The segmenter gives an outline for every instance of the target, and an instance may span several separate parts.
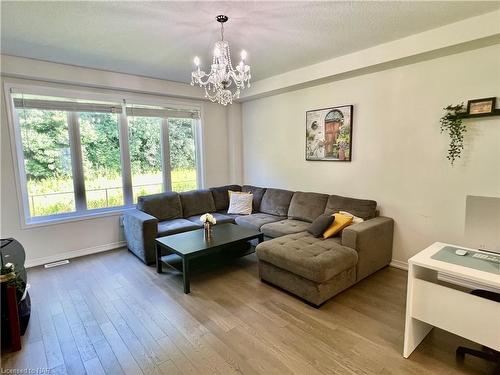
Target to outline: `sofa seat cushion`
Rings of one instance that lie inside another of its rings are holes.
[[[163,221],[158,223],[158,237],[184,232],[201,228],[201,223],[198,225],[191,221],[184,219],[175,219],[171,220]]]
[[[239,216],[235,218],[236,224],[249,228],[253,229],[258,230],[265,224],[279,221],[287,219],[285,217],[281,217],[273,215],[262,213],[255,213],[255,214]]]
[[[243,216],[245,215],[235,214],[230,214],[226,211],[228,210],[221,210],[216,213],[218,213],[223,215],[226,216],[232,217],[234,220],[236,217]]]
[[[216,211],[213,196],[211,190],[193,190],[179,193],[182,205],[184,218],[209,213]]]
[[[278,216],[287,216],[289,208],[290,202],[294,193],[294,192],[288,190],[269,188],[265,190],[260,206],[260,212]]]
[[[224,185],[226,186],[214,187],[209,189],[211,192],[213,197],[216,210],[221,210],[228,209],[229,203],[229,190],[234,191],[241,191],[241,185]]]
[[[182,218],[183,214],[180,198],[178,193],[174,192],[165,192],[162,193],[138,197],[137,209],[155,217],[160,221],[173,219]]]
[[[265,236],[274,238],[294,233],[302,232],[307,230],[311,224],[307,222],[299,220],[290,219],[286,219],[281,221],[270,223],[263,225],[260,229],[264,234]]]
[[[220,213],[215,212],[210,214],[216,219],[216,224],[230,223],[234,223],[235,222],[234,217]],[[186,218],[186,219],[200,226],[203,226],[203,224],[200,220],[200,215],[196,215]]]
[[[356,266],[358,259],[357,252],[353,249],[341,245],[336,241],[332,239],[326,239],[316,238],[307,232],[301,232],[273,239],[259,244],[256,248],[256,252],[259,259],[266,262],[315,282],[322,283],[334,277],[344,271],[352,268]]]

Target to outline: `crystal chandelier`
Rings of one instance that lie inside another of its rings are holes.
[[[234,98],[239,98],[240,91],[246,87],[250,87],[250,66],[245,64],[245,60],[247,55],[246,51],[241,50],[241,60],[234,70],[231,60],[229,43],[224,40],[224,23],[228,21],[228,17],[224,15],[219,15],[215,18],[221,25],[221,40],[216,42],[213,53],[213,58],[210,72],[208,74],[200,69],[200,59],[196,55],[194,62],[196,66],[196,70],[192,72],[191,86],[197,84],[201,87],[205,87],[205,97],[209,98],[212,102],[216,102],[223,105],[232,104]]]

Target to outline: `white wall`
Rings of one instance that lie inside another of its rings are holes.
[[[466,195],[500,196],[500,117],[467,120],[466,144],[462,159],[452,168],[446,159],[448,136],[440,134],[439,121],[444,106],[476,98],[500,96],[500,44],[484,48],[348,79],[246,102],[242,106],[243,136],[243,166],[245,183],[374,199],[378,202],[382,215],[394,218],[396,224],[393,256],[395,260],[404,261],[434,241],[442,241],[470,245],[464,235]],[[352,162],[305,162],[305,111],[346,104],[354,104]]]
[[[242,113],[241,111],[242,107],[240,103],[234,103],[228,107],[227,113],[228,135],[228,145],[229,153],[228,158],[229,164],[230,182],[236,184],[241,184],[243,179],[242,168],[243,164],[242,159],[242,149],[243,145],[242,132]]]
[[[152,93],[158,96],[158,91],[170,92],[174,89],[178,89],[181,84],[122,74],[82,68],[27,59],[9,58],[2,57],[1,123],[1,155],[1,177],[0,192],[1,196],[0,237],[14,237],[22,243],[26,250],[28,265],[38,264],[123,246],[123,234],[118,221],[119,215],[110,216],[26,229],[22,229],[15,182],[13,158],[6,112],[3,85],[5,80],[13,81],[13,79],[2,76],[11,72],[17,77],[33,77],[34,72],[54,82],[66,82],[71,76],[71,84],[84,84],[86,79],[90,82],[101,81],[99,91],[103,92],[103,87],[108,77],[116,93],[118,83],[123,90],[135,91],[139,88],[141,93]],[[226,107],[203,101],[203,156],[206,187],[229,184],[228,145],[226,117]],[[186,84],[186,89],[182,93],[185,99],[193,88]],[[11,66],[3,64],[7,59]],[[39,84],[47,85],[47,83],[35,82]]]

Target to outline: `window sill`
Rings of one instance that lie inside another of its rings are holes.
[[[129,206],[124,206],[109,208],[97,209],[80,212],[76,212],[39,217],[27,219],[26,222],[22,223],[22,229],[29,229],[39,227],[47,226],[93,219],[121,215],[127,211],[135,209],[136,205],[127,205]]]

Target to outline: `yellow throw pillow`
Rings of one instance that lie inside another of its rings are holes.
[[[349,212],[343,211],[339,211],[340,214],[345,214],[343,215],[352,216],[353,218],[353,222],[351,223],[355,224],[359,223],[364,222],[364,219],[361,218],[354,215]]]
[[[334,216],[335,218],[332,224],[326,230],[323,234],[323,237],[326,239],[334,236],[346,227],[352,223],[354,217],[345,215],[338,213],[337,212]]]

